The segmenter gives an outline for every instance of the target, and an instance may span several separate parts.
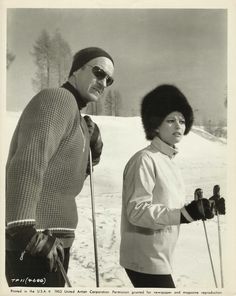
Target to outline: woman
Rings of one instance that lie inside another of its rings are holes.
[[[178,88],[172,85],[162,85],[157,87],[144,97],[141,106],[141,117],[147,139],[151,141],[150,145],[135,154],[128,162],[125,168],[123,178],[123,193],[121,227],[120,263],[124,268],[134,287],[150,287],[175,288],[171,273],[172,256],[178,237],[180,224],[202,219],[209,219],[214,216],[208,199],[194,200],[188,205],[184,206],[185,198],[184,185],[179,171],[173,159],[178,152],[175,145],[180,142],[184,135],[188,135],[193,123],[193,111],[186,98]]]

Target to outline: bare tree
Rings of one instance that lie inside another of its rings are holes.
[[[63,39],[59,30],[56,30],[56,31],[51,41],[52,45],[52,60],[54,75],[55,85],[60,85],[65,81],[67,77],[69,72],[72,59],[72,55],[71,50],[67,42]]]
[[[52,55],[51,50],[51,42],[50,37],[47,31],[43,30],[40,35],[38,39],[36,41],[34,47],[33,45],[33,50],[32,54],[34,58],[35,63],[37,67],[35,77],[33,80],[33,84],[37,90],[40,90],[44,88],[49,87],[50,83],[50,60]]]
[[[105,98],[104,106],[105,110],[105,114],[107,115],[116,116],[121,116],[122,102],[121,95],[119,91],[118,90],[114,90],[110,89],[108,92],[106,97]]]
[[[15,56],[12,52],[11,53],[7,47],[7,68],[8,70],[11,64],[15,59]]]
[[[33,84],[37,91],[49,87],[55,87],[61,85],[65,80],[68,73],[71,62],[72,56],[70,47],[67,43],[62,37],[59,31],[57,30],[52,38],[46,30],[43,30],[33,46],[33,50],[32,54],[34,58],[35,63],[37,67],[34,79],[33,80]]]
[[[109,89],[105,98],[104,107],[105,111],[105,115],[114,115],[112,114],[113,108],[113,104],[112,99],[113,99],[112,95],[112,91],[113,90]]]
[[[121,95],[119,91],[115,89],[113,93],[114,101],[115,116],[121,116],[122,114],[122,100]]]
[[[98,115],[98,109],[97,102],[93,102],[89,103],[86,107],[86,109],[85,113],[92,115]]]
[[[228,104],[227,97],[227,87],[225,87],[225,92],[224,101],[224,105],[226,109],[227,107],[227,102]]]

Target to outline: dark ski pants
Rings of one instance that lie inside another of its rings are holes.
[[[5,267],[6,277],[9,287],[16,286],[41,287],[64,287],[65,283],[64,279],[59,269],[55,272],[48,272],[46,258],[38,257],[33,257],[25,253],[22,261],[20,260],[21,252],[19,251],[6,251],[6,263]],[[64,251],[65,257],[63,265],[67,273],[68,268],[70,252],[69,253],[70,248],[65,248]]]
[[[164,288],[175,288],[175,284],[174,284],[171,274],[163,275],[148,274],[136,272],[128,269],[125,269],[128,276],[130,280],[134,287],[141,288],[157,288],[155,287]]]

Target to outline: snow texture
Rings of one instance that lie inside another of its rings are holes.
[[[94,168],[93,178],[94,184],[94,190],[97,243],[98,249],[100,287],[133,287],[119,263],[120,224],[122,179],[122,175],[125,164],[135,152],[149,144],[145,139],[140,117],[121,117],[91,116],[100,128],[104,145],[103,153],[100,164]],[[212,195],[213,185],[220,184],[221,192],[225,198],[226,188],[226,153],[227,147],[226,142],[206,133],[200,128],[194,127],[192,131],[186,136],[178,146],[179,150],[176,160],[182,171],[186,187],[186,202],[192,201],[194,190],[199,187],[203,189],[204,196],[208,198]],[[182,225],[179,238],[175,252],[175,258],[173,264],[173,275],[177,288],[182,289],[214,288],[214,283],[202,220],[186,225]],[[83,190],[76,199],[78,211],[79,221],[76,233],[76,238],[71,250],[71,257],[68,275],[73,287],[96,287],[95,270],[90,188],[90,179],[87,178]],[[218,285],[220,287],[220,274],[218,240],[217,219],[205,222],[210,244]],[[5,158],[6,158],[11,137],[19,117],[20,113],[8,112],[6,118],[6,126],[5,135],[6,143]],[[220,224],[222,241],[223,257],[226,251],[225,241],[226,223],[226,216],[220,216]]]

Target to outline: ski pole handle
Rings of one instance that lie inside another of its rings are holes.
[[[213,196],[218,197],[220,197],[220,186],[219,185],[215,185],[213,188]]]
[[[217,216],[218,212],[216,204],[217,202],[220,198],[220,187],[219,185],[215,185],[213,188],[213,196],[209,198],[209,202],[210,200],[212,210],[214,210],[214,214],[216,214]]]
[[[213,205],[215,212],[215,214],[218,214],[218,209],[217,211],[216,203],[220,198],[220,187],[219,185],[215,185],[213,188],[213,196],[211,200],[213,201]]]
[[[199,200],[203,198],[203,190],[201,188],[197,188],[194,193],[194,198],[195,200]]]
[[[200,203],[201,211],[204,218],[202,219],[205,219],[205,212],[203,204],[201,200],[203,199],[203,190],[201,188],[197,188],[194,193],[194,198],[197,202],[199,199]]]

